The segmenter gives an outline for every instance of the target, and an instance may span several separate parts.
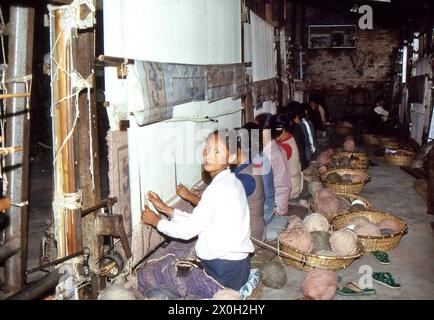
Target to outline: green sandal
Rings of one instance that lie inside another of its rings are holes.
[[[388,287],[392,289],[400,289],[401,287],[402,286],[398,283],[396,283],[391,274],[392,273],[386,272],[374,272],[373,275],[373,280]]]
[[[387,265],[389,265],[391,263],[388,255],[386,252],[378,251],[374,251],[370,253],[378,260],[380,264]]]
[[[347,284],[343,287],[338,289],[336,293],[343,296],[361,296],[372,295],[376,294],[376,290],[374,289],[364,288],[366,289],[361,289],[356,283],[352,282]]]

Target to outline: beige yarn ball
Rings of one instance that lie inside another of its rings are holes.
[[[279,241],[304,253],[310,253],[313,249],[314,243],[314,239],[310,233],[298,228],[296,228],[288,232],[286,232],[279,235],[278,239]]]
[[[316,203],[317,203],[319,199],[321,199],[331,197],[336,197],[336,195],[334,191],[332,189],[323,187],[323,188],[318,189],[313,196],[313,202]]]
[[[322,215],[318,213],[313,213],[305,218],[303,221],[302,225],[302,229],[307,232],[322,231],[326,232],[330,230],[330,225],[327,219]]]
[[[354,255],[357,251],[357,238],[358,238],[356,233],[348,229],[343,229],[332,233],[330,240],[330,244],[332,249],[334,253],[338,256],[344,257]]]
[[[239,292],[236,291],[231,289],[226,288],[220,290],[215,293],[212,299],[215,300],[241,300],[241,296]]]
[[[395,233],[400,231],[401,229],[400,225],[396,222],[392,220],[388,219],[382,219],[377,225],[377,226],[380,230],[384,229],[388,229],[394,231]]]
[[[370,221],[370,220],[363,216],[357,216],[350,218],[348,222],[348,225],[360,226],[372,223]]]
[[[350,139],[344,142],[343,147],[344,151],[352,152],[355,151],[356,146],[354,140]]]
[[[360,236],[381,236],[381,234],[380,230],[377,225],[376,225],[372,223],[366,223],[368,224],[358,225],[356,226],[354,230],[355,233]]]
[[[335,295],[338,286],[337,273],[332,271],[321,269],[314,269],[307,274],[305,279],[302,284],[302,291],[305,296],[310,297],[316,300],[331,300]]]
[[[322,165],[325,165],[331,162],[331,158],[329,154],[326,152],[321,152],[317,158],[317,162]]]

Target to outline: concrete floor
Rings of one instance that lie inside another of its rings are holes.
[[[351,299],[366,300],[374,300],[409,299],[413,300],[434,299],[434,236],[429,223],[434,219],[426,214],[427,208],[425,202],[413,188],[414,178],[404,172],[400,168],[385,164],[384,159],[371,157],[373,161],[379,165],[370,168],[369,173],[372,179],[366,186],[361,196],[371,200],[378,211],[388,211],[404,219],[408,224],[409,232],[403,237],[399,246],[389,252],[391,265],[381,265],[368,253],[359,260],[356,261],[348,268],[337,273],[342,279],[339,285],[343,285],[349,282],[358,282],[360,277],[359,270],[360,266],[370,266],[374,272],[391,272],[396,282],[400,283],[402,287],[400,290],[394,290],[374,282],[374,287],[377,291],[377,295],[361,297],[344,297],[336,294],[334,300],[347,300]],[[285,287],[279,290],[264,287],[261,299],[273,300],[290,299],[298,299],[303,297],[300,288],[306,273],[286,265],[288,281]]]

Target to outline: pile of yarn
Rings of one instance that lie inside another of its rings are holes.
[[[293,215],[289,217],[288,221],[287,232],[289,232],[296,228],[301,228],[302,226],[303,221],[300,217]]]
[[[331,300],[335,295],[338,285],[337,274],[332,271],[321,269],[314,269],[307,274],[302,284],[301,290],[306,297],[312,298],[316,300]]]
[[[294,248],[304,253],[309,253],[313,250],[314,242],[313,236],[309,232],[305,231],[300,228],[294,228],[288,232],[284,232],[279,235],[278,240],[282,243],[286,245]]]
[[[380,230],[377,225],[374,224],[370,222],[369,223],[358,225],[354,228],[354,231],[357,235],[362,236],[373,236],[373,237],[377,236],[381,236],[381,234]]]
[[[330,244],[333,251],[336,255],[341,257],[350,256],[356,254],[357,250],[357,234],[349,229],[343,229],[333,233],[330,238]]]
[[[329,219],[340,213],[341,213],[342,209],[341,202],[332,189],[326,188],[321,188],[314,194],[313,199],[313,207],[315,211],[324,215]]]
[[[331,251],[330,241],[330,236],[331,236],[329,232],[319,231],[310,232],[314,239],[314,245],[312,253],[317,254],[321,251],[322,253]]]

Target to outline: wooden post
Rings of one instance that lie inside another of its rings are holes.
[[[53,60],[52,65],[52,71],[53,123],[54,139],[53,143],[54,157],[54,202],[53,209],[55,224],[55,231],[57,243],[58,259],[74,254],[82,249],[81,220],[81,200],[78,195],[79,191],[78,174],[76,168],[79,158],[75,150],[78,134],[76,119],[77,115],[74,107],[75,99],[73,93],[70,75],[72,71],[73,55],[74,49],[64,17],[64,10],[53,10],[54,15],[51,22],[51,39]]]

